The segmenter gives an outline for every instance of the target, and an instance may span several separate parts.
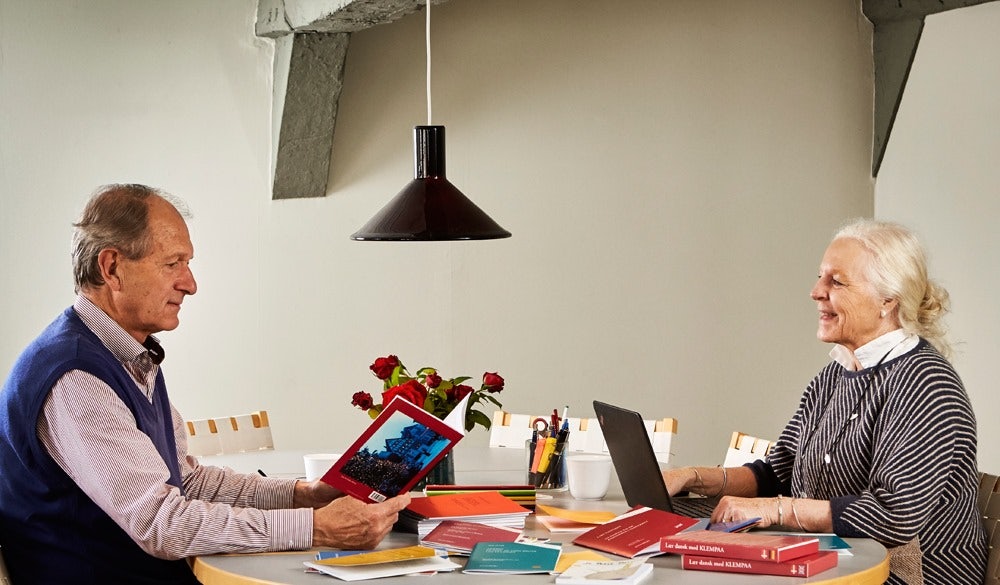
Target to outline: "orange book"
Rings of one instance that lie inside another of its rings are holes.
[[[523,528],[525,518],[532,511],[496,491],[475,492],[436,495],[432,497],[415,497],[407,507],[400,512],[397,528],[423,535],[427,534],[443,520],[458,520],[500,526]]]

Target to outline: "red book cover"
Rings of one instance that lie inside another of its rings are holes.
[[[513,528],[487,525],[475,522],[444,520],[419,541],[424,546],[443,548],[453,552],[469,554],[478,542],[515,542],[520,536],[523,531]]]
[[[664,537],[660,539],[660,551],[669,553],[697,555],[770,562],[783,562],[819,552],[819,539],[815,537],[752,533],[729,533],[706,530],[699,530]]]
[[[777,562],[728,558],[686,554],[682,555],[682,565],[683,569],[723,572],[758,574],[781,576],[804,577],[810,577],[837,566],[839,556],[837,551],[823,551],[784,562]]]
[[[409,490],[439,461],[445,456],[464,435],[462,429],[457,429],[398,395],[385,408],[362,434],[331,467],[321,479],[336,488],[363,501],[380,502]]]
[[[662,537],[676,534],[696,524],[699,520],[664,511],[645,507],[638,507],[616,518],[582,533],[573,540],[574,544],[630,558],[642,555],[660,552],[660,541]]]

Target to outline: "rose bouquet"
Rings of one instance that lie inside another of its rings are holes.
[[[351,404],[367,412],[372,419],[376,418],[382,410],[394,397],[400,396],[443,420],[465,397],[469,396],[464,420],[466,431],[471,431],[477,423],[489,430],[492,419],[474,406],[481,404],[490,403],[498,407],[502,406],[496,395],[504,389],[504,379],[496,373],[485,372],[479,390],[465,384],[471,377],[466,376],[444,379],[434,367],[422,367],[412,376],[396,355],[390,355],[376,359],[369,368],[377,378],[383,381],[382,403],[375,403],[372,395],[364,391],[354,392]]]

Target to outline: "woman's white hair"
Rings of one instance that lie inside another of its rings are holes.
[[[918,335],[924,338],[946,357],[951,356],[951,346],[947,340],[942,318],[949,308],[949,294],[946,290],[928,277],[925,251],[914,233],[904,226],[891,222],[862,218],[847,223],[837,231],[833,239],[848,238],[859,242],[868,253],[868,276],[881,298],[897,300],[896,315],[904,331]]]

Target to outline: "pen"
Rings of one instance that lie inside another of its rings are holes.
[[[539,463],[537,471],[540,473],[544,474],[548,468],[551,456],[555,449],[556,445],[557,439],[553,437],[549,437],[545,441],[544,449],[542,450],[541,459]]]
[[[560,431],[564,430],[568,431],[569,424],[568,419],[568,404],[564,408],[562,416],[562,424],[560,428]]]

